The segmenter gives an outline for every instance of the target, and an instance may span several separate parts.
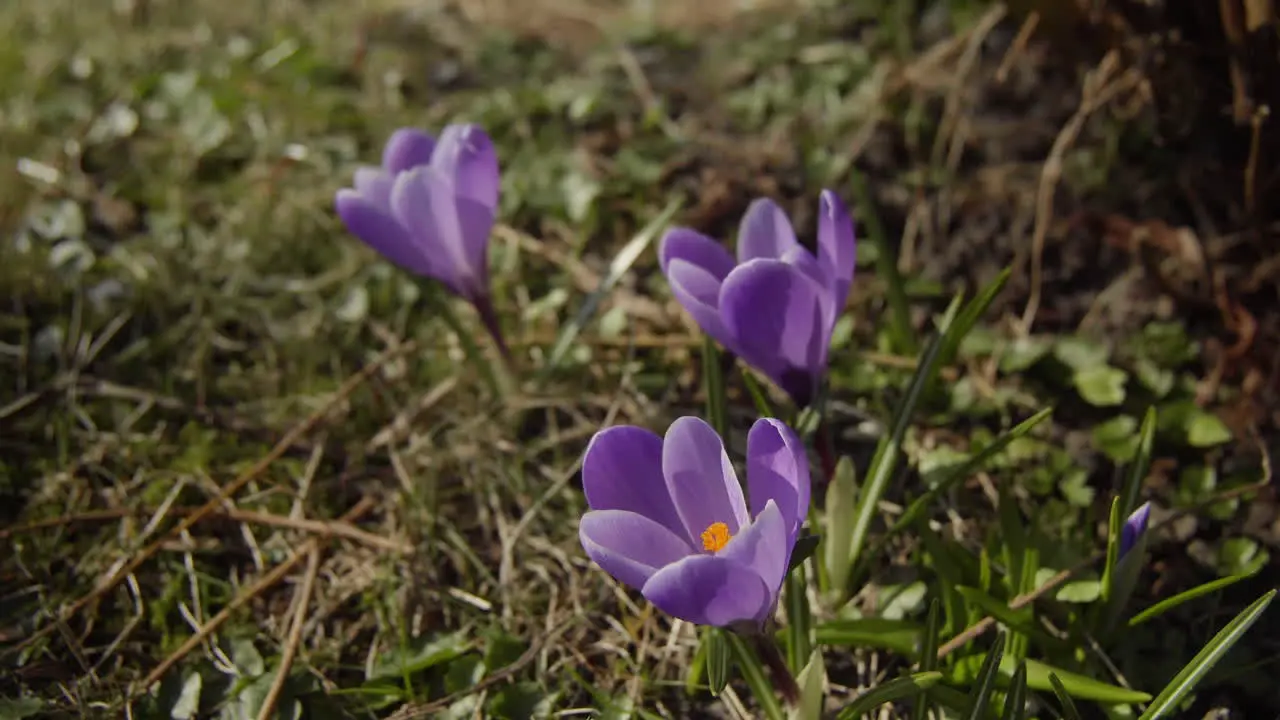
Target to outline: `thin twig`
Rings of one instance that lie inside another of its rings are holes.
[[[145,692],[177,663],[214,633],[236,611],[271,586],[277,583],[293,568],[305,558],[318,549],[324,538],[314,537],[306,541],[296,554],[276,566],[239,594],[177,649],[162,661],[137,685],[132,688],[131,696],[136,697]],[[375,504],[371,498],[366,497],[341,517],[346,521],[355,520],[372,509]]]
[[[413,546],[406,542],[376,535],[340,521],[325,521],[290,517],[265,512],[223,507],[204,518],[225,517],[238,522],[245,522],[304,531],[315,535],[340,537],[378,549],[405,554],[413,553]],[[123,508],[113,508],[88,511],[60,517],[50,518],[0,530],[0,540],[16,535],[81,523],[114,520],[137,514],[142,511]],[[176,516],[188,516],[200,511],[200,507],[173,508],[169,514]]]
[[[274,715],[274,711],[287,680],[293,662],[301,642],[302,632],[320,563],[321,551],[321,542],[313,542],[306,552],[307,566],[304,572],[302,585],[296,596],[296,606],[290,629],[275,677],[261,707],[257,720],[268,720]]]
[[[60,610],[56,619],[35,632],[16,646],[16,650],[24,649],[67,622],[75,615],[103,597],[165,546],[171,537],[190,528],[202,519],[216,512],[222,507],[222,503],[260,475],[302,437],[325,419],[329,413],[389,360],[411,350],[416,343],[410,342],[384,352],[344,382],[330,399],[303,421],[288,431],[267,454],[224,487],[217,497],[211,499],[165,534],[150,543],[100,581],[95,588],[74,602]]]

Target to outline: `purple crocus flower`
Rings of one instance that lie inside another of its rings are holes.
[[[673,228],[664,235],[659,252],[661,266],[677,299],[707,334],[774,381],[800,405],[811,403],[827,366],[828,351],[835,322],[844,306],[855,268],[855,238],[852,222],[840,198],[826,189],[821,194],[816,257],[800,244],[784,212],[768,198],[753,200],[740,224],[736,259],[718,242],[689,228]]]
[[[1150,502],[1143,504],[1131,513],[1122,526],[1119,548],[1119,558],[1123,558],[1146,530],[1148,523],[1150,511]]]
[[[499,198],[500,172],[494,145],[483,129],[474,125],[448,125],[437,139],[415,128],[402,128],[393,133],[384,148],[381,167],[362,166],[355,170],[353,188],[340,189],[336,196],[336,211],[350,231],[395,264],[416,275],[433,278],[474,305],[501,348],[502,343],[489,295],[487,252]]]
[[[807,514],[810,497],[809,466],[803,445],[790,427],[775,419],[759,419],[748,432],[746,467],[750,499],[749,507],[719,435],[703,420],[687,416],[673,422],[664,438],[636,426],[615,426],[596,433],[583,460],[583,486],[591,510],[582,517],[579,536],[586,553],[615,579],[640,590],[649,601],[666,613],[696,624],[723,626],[747,624],[758,629],[774,612],[799,530]]]

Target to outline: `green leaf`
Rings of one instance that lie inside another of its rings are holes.
[[[421,672],[437,665],[450,661],[471,649],[471,642],[466,632],[461,631],[450,634],[436,637],[424,637],[417,640],[417,647],[397,648],[376,662],[366,680],[399,679]]]
[[[801,669],[796,678],[800,691],[800,704],[788,712],[788,720],[821,720],[824,707],[824,698],[823,693],[826,679],[825,666],[821,649],[817,649],[812,652],[805,666]]]
[[[1001,661],[1004,657],[1005,633],[999,632],[991,648],[984,658],[982,666],[979,670],[969,697],[970,703],[968,712],[965,716],[970,720],[978,720],[987,714],[989,702],[996,683]]]
[[[784,597],[788,623],[786,628],[787,640],[786,645],[788,664],[793,673],[798,673],[806,662],[811,660],[812,649],[811,634],[812,619],[808,596],[805,568],[801,563],[786,575],[784,581],[785,588]]]
[[[1123,370],[1107,366],[1098,366],[1077,370],[1073,376],[1073,383],[1077,391],[1086,402],[1097,407],[1110,407],[1120,405],[1126,397],[1125,386],[1127,375]]]
[[[1024,336],[1013,339],[1005,348],[998,365],[1002,373],[1014,374],[1028,369],[1045,357],[1053,347],[1052,342],[1044,338],[1032,336]]]
[[[531,681],[522,681],[506,685],[492,691],[493,695],[489,702],[485,717],[497,720],[541,720],[552,717],[556,709],[554,704],[559,697],[558,693],[547,693],[538,683]]]
[[[907,657],[915,657],[922,629],[918,623],[902,620],[888,620],[881,618],[860,618],[845,620],[835,620],[819,625],[816,629],[816,639],[819,644],[824,645],[855,647],[873,647],[892,651]]]
[[[250,638],[235,638],[230,645],[230,655],[239,676],[245,678],[255,678],[265,673],[265,662]]]
[[[927,671],[901,677],[880,684],[857,697],[853,702],[841,709],[836,720],[856,720],[885,704],[913,697],[929,689],[942,680],[942,674],[935,671]]]
[[[1138,438],[1136,432],[1138,428],[1138,420],[1130,415],[1119,415],[1095,426],[1092,431],[1092,441],[1094,446],[1109,457],[1114,462],[1127,462],[1132,458],[1138,447]]]
[[[788,573],[792,573],[798,569],[808,558],[814,555],[820,544],[822,536],[814,534],[804,534],[796,538],[796,543],[793,550],[788,569]]]
[[[23,697],[15,699],[0,698],[0,720],[23,720],[29,717],[34,717],[44,709],[44,704],[40,699],[33,697]]]
[[[1259,543],[1251,538],[1245,537],[1233,537],[1222,540],[1219,549],[1219,571],[1224,570],[1231,575],[1250,575],[1255,573],[1263,567],[1269,559],[1269,553],[1261,547]]]
[[[763,388],[752,372],[743,366],[741,374],[748,392],[751,397],[757,413],[760,417],[769,418],[777,417],[771,405]]]
[[[940,642],[941,613],[939,600],[935,597],[930,602],[921,648],[918,669],[922,672],[929,672],[935,670],[939,664],[937,655]],[[927,692],[921,691],[916,695],[913,713],[913,720],[926,720],[929,713],[931,696]]]
[[[1019,662],[1007,690],[1002,720],[1023,720],[1026,715],[1027,671],[1026,662]]]
[[[831,587],[843,592],[849,583],[849,577],[852,570],[850,541],[853,531],[853,522],[857,505],[857,488],[854,465],[849,457],[840,457],[826,492],[825,533],[827,540],[823,548],[824,561]]]
[[[774,686],[758,656],[741,636],[735,633],[726,631],[722,633],[744,680],[759,704],[764,715],[771,720],[786,720],[785,716],[776,695]]]
[[[1191,446],[1199,448],[1206,448],[1226,443],[1232,439],[1232,433],[1223,421],[1214,414],[1206,412],[1202,412],[1193,415],[1189,420],[1186,426],[1187,441]]]
[[[728,682],[732,663],[732,658],[726,631],[719,628],[705,628],[704,633],[704,639],[707,649],[707,662],[706,667],[709,687],[712,694],[717,696],[721,693]]]
[[[1055,357],[1064,364],[1076,372],[1105,366],[1109,353],[1106,347],[1097,343],[1078,337],[1067,336],[1058,339],[1054,342],[1053,351]]]
[[[654,241],[680,208],[683,202],[680,198],[675,198],[647,225],[643,228],[618,252],[597,289],[587,297],[576,316],[564,326],[550,354],[548,361],[541,372],[548,372],[558,367],[580,333],[587,325],[599,304],[611,291],[649,245]]]
[[[1064,684],[1056,673],[1050,673],[1049,678],[1052,688],[1061,703],[1063,716],[1065,720],[1082,720],[1071,696],[1068,692]]]
[[[1210,640],[1201,650],[1168,684],[1147,707],[1138,720],[1154,720],[1175,711],[1180,702],[1189,694],[1196,685],[1239,640],[1264,612],[1274,598],[1277,591],[1273,588],[1239,614]]]
[[[191,672],[184,681],[181,690],[170,711],[169,717],[175,720],[189,720],[198,713],[200,704],[203,682],[203,678],[199,672]]]
[[[1197,598],[1219,590],[1251,576],[1253,574],[1240,574],[1216,579],[1200,585],[1161,601],[1133,616],[1128,622],[1129,627],[1133,627],[1160,616],[1181,605]]]
[[[1053,689],[1051,675],[1056,675],[1072,697],[1108,705],[1140,703],[1152,699],[1148,693],[1116,686],[1056,667],[1034,659],[1017,660],[1006,655],[1000,662],[997,687],[1007,687],[1020,666],[1025,666],[1027,687],[1039,691],[1047,691]],[[956,684],[970,684],[979,678],[979,666],[985,662],[984,655],[971,655],[956,660],[946,673],[948,682]]]

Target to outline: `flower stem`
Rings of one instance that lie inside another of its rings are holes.
[[[832,439],[832,431],[828,419],[822,418],[815,434],[814,442],[822,467],[825,482],[830,482],[835,473],[836,463]]]
[[[796,680],[788,666],[787,661],[772,637],[764,634],[756,634],[753,638],[757,654],[769,669],[775,683],[778,693],[788,705],[795,706],[799,704],[800,698],[800,690]]]
[[[497,314],[489,297],[484,297],[473,302],[482,323],[502,358],[506,371],[511,375],[515,375],[515,366],[513,357],[503,337]]]

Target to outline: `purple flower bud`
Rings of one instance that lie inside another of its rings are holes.
[[[836,321],[845,304],[855,268],[855,240],[852,222],[842,202],[831,190],[822,191],[816,257],[800,244],[789,221],[776,203],[763,197],[752,202],[740,224],[736,261],[717,241],[687,228],[672,228],[663,238],[659,252],[661,265],[678,300],[706,333],[775,382],[800,405],[811,403],[827,366],[828,350]]]
[[[339,190],[336,196],[336,210],[350,232],[397,265],[413,273],[438,280],[455,293],[480,307],[489,303],[487,251],[498,203],[500,174],[495,148],[486,133],[476,125],[452,125],[445,127],[438,140],[419,130],[405,127],[392,134],[385,147],[381,167],[362,166],[355,171],[353,187]]]
[[[1123,558],[1145,532],[1148,524],[1150,509],[1150,503],[1145,503],[1130,514],[1122,526],[1119,548],[1119,558]]]
[[[635,588],[662,611],[695,624],[725,626],[744,624],[761,625],[773,614],[799,531],[807,515],[810,497],[810,480],[807,456],[799,439],[787,425],[775,419],[758,419],[749,432],[747,446],[748,504],[720,437],[705,421],[687,416],[674,421],[663,438],[641,427],[615,426],[596,433],[583,460],[583,484],[590,509],[580,521],[580,540],[588,556],[617,580]]]

